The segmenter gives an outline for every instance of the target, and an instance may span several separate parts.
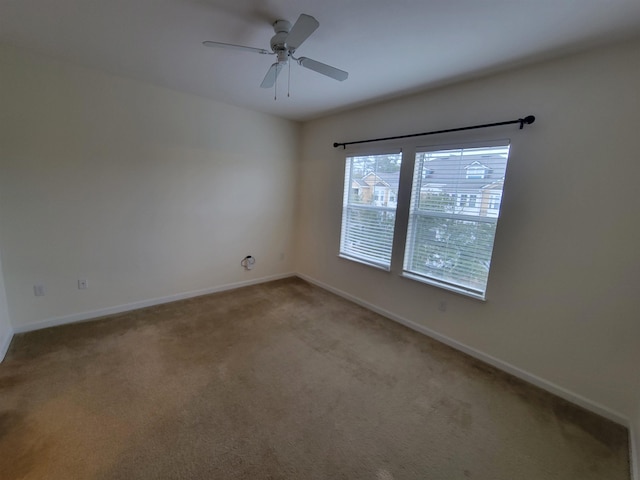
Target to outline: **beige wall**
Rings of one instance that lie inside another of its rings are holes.
[[[16,331],[82,317],[111,308],[293,272],[293,243],[299,124],[189,95],[52,61],[4,46],[0,50],[0,143],[2,150],[0,157],[0,241],[9,313]],[[239,264],[247,253],[257,258],[256,269],[246,273]],[[34,297],[33,284],[44,283],[46,296]],[[88,279],[88,290],[77,290],[78,278]]]
[[[636,41],[331,116],[304,124],[303,131],[297,271],[301,274],[416,324],[532,376],[539,378],[620,417],[633,418],[640,399],[637,381],[640,360],[640,294],[640,237],[638,181],[640,174],[638,135],[640,131],[640,42]],[[389,273],[338,258],[345,150],[332,148],[332,143],[507,120],[530,114],[537,115],[537,123],[520,131],[514,126],[475,133],[423,138],[426,146],[482,138],[512,138],[512,148],[486,303],[399,277],[398,257]],[[442,300],[448,304],[445,313],[439,310]]]

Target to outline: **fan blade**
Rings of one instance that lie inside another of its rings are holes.
[[[336,68],[314,60],[310,59],[306,57],[302,57],[298,59],[298,63],[302,66],[329,77],[339,81],[345,81],[348,77],[348,72],[341,70]]]
[[[277,77],[283,68],[283,64],[277,63],[273,63],[264,78],[260,86],[263,88],[270,88],[274,86]]]
[[[290,50],[295,51],[319,26],[319,22],[313,17],[305,14],[301,14],[298,19],[289,32],[286,38],[286,44]]]
[[[210,47],[219,47],[239,50],[250,51],[262,54],[274,54],[273,52],[263,49],[245,46],[225,43],[221,42],[208,41],[204,41],[203,45]]]

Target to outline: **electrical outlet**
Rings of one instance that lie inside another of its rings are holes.
[[[85,279],[79,279],[78,282],[78,289],[82,290],[88,288],[88,281]]]
[[[253,269],[256,261],[254,256],[248,255],[239,263],[248,271]]]
[[[44,296],[45,294],[45,292],[44,285],[40,284],[36,284],[38,285],[34,285],[33,290],[34,288],[34,295],[37,296]]]

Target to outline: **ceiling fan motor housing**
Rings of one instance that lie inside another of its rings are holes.
[[[291,24],[289,21],[285,20],[277,20],[273,23],[273,27],[276,34],[279,33],[289,33],[289,32],[291,28]]]
[[[273,24],[275,35],[271,38],[270,45],[273,52],[277,54],[278,63],[287,63],[289,58],[289,52],[286,44],[286,40],[291,28],[291,22],[284,20],[276,20]]]

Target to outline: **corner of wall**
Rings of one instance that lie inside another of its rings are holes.
[[[3,361],[13,338],[14,333],[15,333],[10,322],[6,302],[6,298],[1,276],[2,274],[0,269],[0,362]]]
[[[14,334],[13,330],[10,325],[2,333],[0,337],[0,361],[1,363],[4,359],[11,343]]]
[[[4,278],[1,261],[0,263],[0,362],[3,361],[11,343],[14,333],[9,317],[6,295],[4,284]]]

